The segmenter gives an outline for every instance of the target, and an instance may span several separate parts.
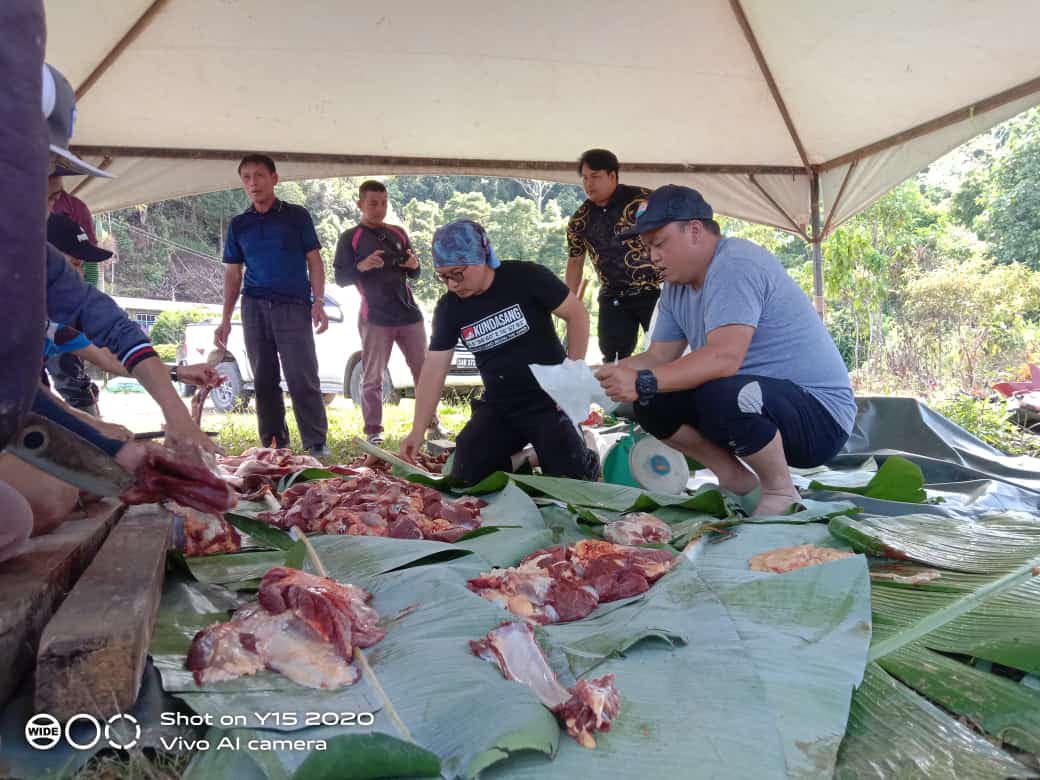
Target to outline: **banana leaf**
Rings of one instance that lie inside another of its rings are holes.
[[[227,512],[224,516],[226,520],[238,530],[248,535],[253,542],[262,544],[270,549],[279,550],[289,550],[295,543],[286,532],[253,516],[237,512]]]
[[[861,557],[781,576],[749,572],[746,557],[774,544],[827,533],[823,526],[776,529],[769,526],[741,529],[741,549],[711,561],[714,545],[693,564],[683,563],[637,600],[602,606],[584,620],[540,628],[554,668],[578,676],[615,673],[623,707],[610,732],[597,736],[597,749],[589,752],[564,739],[552,765],[535,756],[518,756],[484,773],[489,778],[652,777],[776,777],[829,775],[845,726],[852,689],[861,676],[870,637],[867,570]],[[616,648],[613,642],[628,631],[640,636],[662,624],[680,626],[687,643],[658,632],[657,640]],[[717,544],[720,553],[731,542]]]
[[[852,493],[872,498],[915,503],[922,503],[928,499],[924,489],[924,476],[919,466],[903,457],[893,455],[887,457],[872,478],[865,485],[851,485],[843,479],[842,484],[814,480],[809,484],[810,489]]]
[[[839,516],[830,520],[830,530],[837,536],[846,540],[857,550],[879,556],[912,560],[950,570],[977,573],[1002,573],[1040,555],[1040,521],[1036,517],[1019,513],[987,515],[972,521],[930,514],[914,514],[897,517],[862,516],[854,518]]]
[[[1013,589],[1003,592],[964,615],[929,633],[919,642],[936,651],[967,654],[1033,673],[1040,672],[1040,622],[1036,617],[1040,612],[1040,583],[1034,578]],[[943,571],[938,579],[919,585],[906,585],[876,580],[872,582],[872,603],[875,639],[881,640],[896,634],[993,580],[992,576]]]
[[[739,512],[739,503],[734,497],[725,495],[718,487],[711,485],[703,486],[692,495],[680,496],[649,492],[638,488],[599,482],[591,482],[554,477],[512,474],[509,479],[534,495],[545,495],[572,505],[624,512],[633,511],[653,511],[661,507],[677,507],[725,518]]]
[[[846,593],[844,617],[825,606],[835,599],[816,579],[821,573],[773,578],[769,586],[778,602],[791,605],[787,615],[776,609],[749,610],[743,601],[745,559],[731,584],[721,572],[710,575],[720,582],[711,587],[688,562],[676,568],[644,595],[599,607],[587,619],[539,631],[555,668],[568,683],[570,675],[616,673],[623,700],[622,713],[609,734],[599,735],[600,748],[588,752],[561,735],[554,720],[525,687],[504,680],[496,669],[470,654],[467,644],[510,615],[464,589],[465,579],[482,568],[476,555],[433,566],[399,569],[397,559],[375,564],[374,546],[366,550],[338,536],[313,539],[330,576],[368,586],[389,630],[388,637],[365,653],[417,744],[439,755],[446,776],[496,773],[492,765],[502,761],[504,776],[571,777],[623,774],[638,766],[675,775],[726,776],[780,777],[789,774],[782,723],[793,719],[774,699],[779,670],[764,683],[757,658],[764,648],[792,631],[800,644],[819,642],[828,647],[837,679],[853,679],[862,667],[841,626],[866,605],[863,598]],[[375,731],[397,737],[382,704],[364,681],[340,692],[306,690],[273,673],[198,688],[183,667],[188,642],[196,629],[227,614],[185,615],[183,595],[161,608],[152,649],[167,688],[197,711],[218,716],[262,712],[375,712]],[[840,694],[812,696],[810,706],[822,711],[802,726],[814,750],[826,754],[830,732],[840,733],[845,723]],[[821,668],[778,654],[772,664],[792,676],[791,689],[810,689]],[[288,772],[306,757],[278,756]],[[841,566],[824,566],[827,577],[850,573]],[[773,526],[746,528],[748,534],[772,531]],[[386,543],[381,552],[390,554],[394,540],[366,539]],[[729,613],[727,598],[735,603],[739,622]],[[293,736],[312,737],[312,729],[293,732]],[[860,631],[858,640],[865,649],[867,637]],[[809,629],[789,624],[802,619]]]
[[[728,610],[764,684],[769,704],[778,714],[778,721],[789,777],[827,776],[833,770],[848,715],[852,691],[861,681],[871,635],[870,584],[865,560],[860,555],[782,574],[750,571],[747,562],[752,556],[776,548],[809,543],[829,547],[843,546],[821,525],[766,524],[734,528],[734,537],[706,546],[696,565],[700,574],[717,593]]]
[[[985,671],[915,644],[879,659],[878,663],[884,670],[925,697],[958,716],[963,716],[989,734],[1005,743],[1035,754],[1040,754],[1040,692],[999,675]]]
[[[835,777],[840,780],[880,779],[912,777],[943,778],[1001,779],[1009,777],[1034,777],[1035,773],[914,692],[873,663],[868,665],[863,682],[854,695],[847,731],[839,753]]]

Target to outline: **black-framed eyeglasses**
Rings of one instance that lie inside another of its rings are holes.
[[[462,269],[448,272],[437,271],[437,275],[444,284],[447,284],[452,281],[458,284],[464,282],[465,272],[469,266],[464,266]]]

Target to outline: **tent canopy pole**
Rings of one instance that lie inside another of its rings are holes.
[[[820,209],[819,174],[814,170],[811,180],[811,194],[812,248],[814,286],[813,305],[820,317],[824,317],[824,300],[822,254],[822,233]]]

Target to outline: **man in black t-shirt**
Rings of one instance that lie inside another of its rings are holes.
[[[386,187],[380,182],[371,179],[360,186],[358,206],[363,214],[360,224],[346,231],[338,241],[334,265],[337,285],[356,284],[363,300],[358,324],[362,339],[362,361],[363,371],[361,404],[365,433],[369,442],[379,445],[383,444],[382,423],[383,378],[394,344],[399,346],[417,383],[426,353],[426,334],[422,315],[407,281],[420,275],[419,260],[412,250],[409,238],[402,228],[384,223],[388,202]]]
[[[433,241],[433,260],[438,275],[449,291],[439,299],[435,310],[430,348],[417,388],[413,431],[401,443],[401,455],[412,460],[422,443],[423,432],[435,412],[454,348],[460,339],[473,353],[485,387],[483,398],[473,401],[471,418],[458,437],[451,475],[472,485],[497,470],[511,471],[511,457],[529,443],[534,446],[543,474],[581,479],[597,479],[599,467],[597,454],[586,447],[576,427],[537,383],[528,366],[532,364],[558,365],[567,357],[584,359],[588,338],[588,315],[581,303],[551,271],[533,262],[499,262],[481,225],[464,219],[438,228]],[[553,328],[552,314],[566,321],[569,349],[566,353]]]
[[[578,169],[587,198],[570,219],[567,230],[568,254],[566,279],[569,289],[576,294],[582,279],[586,257],[590,259],[600,279],[598,337],[603,362],[607,363],[630,356],[635,349],[640,325],[647,332],[660,292],[661,276],[650,261],[648,250],[638,236],[622,238],[621,234],[634,226],[637,209],[645,203],[650,189],[618,184],[619,164],[616,155],[604,149],[592,149],[585,152],[579,161]]]

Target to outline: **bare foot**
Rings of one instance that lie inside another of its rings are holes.
[[[740,496],[746,495],[756,490],[760,485],[759,481],[752,472],[745,470],[743,474],[724,480],[719,478],[719,486],[723,489]]]
[[[752,515],[758,517],[779,515],[783,514],[790,509],[792,504],[798,503],[801,499],[800,495],[796,492],[792,494],[784,492],[780,493],[769,492],[763,491],[761,498]]]

